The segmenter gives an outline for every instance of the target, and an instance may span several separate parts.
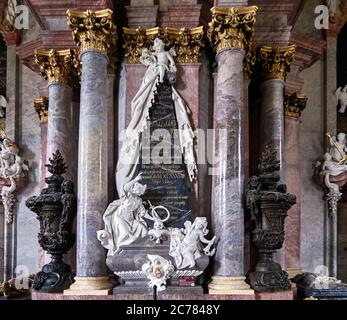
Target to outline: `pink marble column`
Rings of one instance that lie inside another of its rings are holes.
[[[285,129],[284,150],[285,172],[285,179],[288,192],[296,195],[297,203],[288,210],[288,216],[285,222],[285,265],[290,279],[302,272],[300,260],[300,245],[301,203],[301,182],[300,151],[300,119],[301,111],[304,110],[307,100],[305,96],[301,95],[285,93]]]

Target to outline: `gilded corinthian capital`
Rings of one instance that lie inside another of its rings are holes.
[[[46,97],[39,97],[41,98],[34,99],[34,107],[36,111],[37,112],[41,123],[43,123],[47,122],[48,118],[48,98]]]
[[[284,99],[285,115],[289,117],[292,117],[297,119],[301,116],[301,112],[305,109],[308,98],[303,94],[285,92],[284,95]]]
[[[112,21],[112,10],[108,9],[97,11],[90,11],[92,10],[82,11],[67,9],[68,20],[68,24],[73,33],[74,40],[82,53],[89,50],[98,51],[106,55],[110,58],[115,54],[115,47],[117,38],[116,27]]]
[[[216,48],[217,53],[223,49],[232,48],[239,48],[246,51],[249,48],[254,29],[254,24],[256,20],[256,13],[258,9],[255,5],[248,7],[236,7],[228,8],[214,7],[211,9],[212,15],[212,20],[209,24],[209,28],[207,34],[212,46]]]
[[[56,83],[60,83],[65,84],[71,86],[77,86],[79,81],[78,76],[78,72],[77,67],[79,63],[78,58],[76,51],[71,49],[63,50],[57,50],[53,49],[49,51],[39,50],[35,50],[35,61],[39,68],[41,74],[43,78],[47,80],[49,84]]]
[[[179,63],[197,63],[199,58],[201,55],[201,51],[204,46],[204,33],[203,26],[190,29],[186,28],[181,28],[179,29],[166,27],[164,30],[164,39],[168,47],[174,47],[176,51],[177,56],[176,61]]]
[[[160,34],[160,29],[158,28],[145,29],[141,27],[134,29],[123,27],[123,38],[124,42],[123,47],[125,50],[125,56],[129,63],[133,64],[140,63],[140,57],[143,49],[148,48],[152,46],[155,38]]]
[[[162,30],[158,28],[145,29],[140,27],[135,29],[132,29],[123,27],[123,36],[124,42],[123,47],[125,50],[125,55],[128,59],[128,63],[140,63],[140,57],[143,49],[152,47],[155,38],[160,37],[162,38],[167,48],[174,47],[177,55],[176,61],[179,63],[197,63],[202,49],[204,46],[204,31],[202,26],[189,29],[190,28],[179,28],[181,29],[167,27]]]
[[[290,45],[285,47],[273,47],[263,46],[259,48],[258,53],[258,61],[261,67],[263,77],[266,80],[276,79],[285,80],[288,72],[290,71],[290,67],[294,57],[296,46],[294,45]]]

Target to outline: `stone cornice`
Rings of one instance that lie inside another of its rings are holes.
[[[262,75],[264,80],[268,80],[275,79],[285,80],[288,72],[290,71],[290,67],[294,57],[296,45],[291,45],[283,47],[274,47],[262,46],[258,48],[257,55],[257,60],[261,69]]]
[[[50,25],[50,20],[55,20],[58,18],[66,19],[66,8],[75,8],[81,10],[100,10],[104,8],[113,8],[113,0],[100,0],[96,1],[90,0],[60,0],[55,2],[52,6],[53,0],[26,0],[27,5],[28,5],[33,13],[36,17],[38,22],[42,29],[48,30]]]
[[[298,33],[293,33],[291,37],[291,42],[296,45],[296,51],[293,63],[293,65],[298,66],[300,72],[301,71],[309,67],[322,57],[324,50],[326,47],[326,41],[325,41],[302,34]]]
[[[247,51],[250,44],[254,29],[254,25],[256,20],[256,13],[258,9],[255,5],[248,7],[237,7],[233,8],[215,7],[211,8],[212,16],[212,20],[209,24],[208,34],[208,38],[211,44],[216,50],[217,53],[225,49],[232,48],[239,48]]]

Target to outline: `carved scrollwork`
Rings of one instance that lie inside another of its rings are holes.
[[[217,53],[224,49],[233,48],[239,48],[245,50],[249,49],[249,44],[253,34],[255,21],[256,21],[256,13],[258,8],[255,6],[249,6],[251,7],[229,8],[214,7],[211,9],[212,15],[212,20],[209,24],[209,28],[207,34],[212,46],[216,49]]]

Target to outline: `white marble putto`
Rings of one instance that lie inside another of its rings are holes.
[[[16,144],[8,138],[6,137],[2,140],[0,155],[0,178],[9,179],[10,185],[8,186],[6,185],[2,187],[1,194],[2,200],[4,207],[4,211],[7,223],[12,223],[13,219],[15,199],[14,193],[17,187],[15,179],[22,177],[25,173],[25,171],[29,171],[29,167],[24,163],[24,159],[19,155],[19,150]]]

